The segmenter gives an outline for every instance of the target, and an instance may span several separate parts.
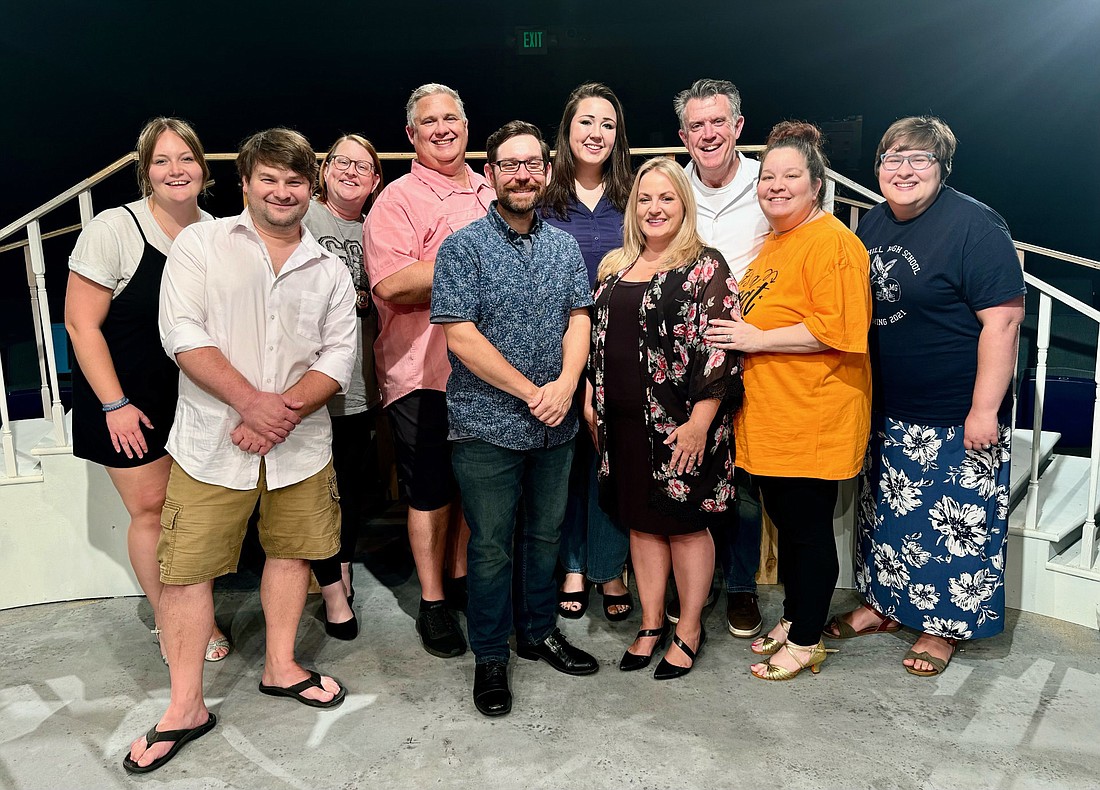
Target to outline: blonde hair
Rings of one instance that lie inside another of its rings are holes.
[[[695,198],[684,171],[674,160],[657,156],[645,162],[639,169],[634,179],[624,216],[623,246],[609,252],[601,261],[597,274],[597,280],[603,280],[635,263],[645,246],[645,239],[637,216],[637,204],[641,178],[651,172],[659,172],[668,178],[683,206],[684,217],[680,227],[657,267],[657,271],[671,271],[696,260],[704,245],[697,232],[697,208]]]

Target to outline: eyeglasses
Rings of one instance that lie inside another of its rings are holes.
[[[490,163],[499,169],[503,174],[514,174],[518,172],[521,165],[525,167],[528,173],[533,174],[542,174],[546,168],[546,162],[541,159],[520,160],[510,159],[503,159]]]
[[[368,160],[354,160],[342,155],[336,155],[330,158],[330,164],[336,169],[342,171],[347,171],[353,164],[357,173],[365,176],[374,173],[374,166],[372,162]]]
[[[899,169],[904,162],[908,162],[911,168],[916,171],[920,171],[928,169],[938,159],[935,155],[929,152],[918,152],[905,156],[895,153],[888,153],[880,155],[881,168],[888,171],[895,171]]]

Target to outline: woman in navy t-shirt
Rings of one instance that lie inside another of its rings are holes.
[[[1010,383],[1014,366],[1025,288],[1020,265],[1005,221],[989,207],[946,186],[957,140],[940,118],[911,116],[890,126],[877,149],[876,173],[886,202],[867,212],[857,231],[869,251],[874,310],[870,341],[874,381],[871,441],[859,488],[856,582],[866,604],[829,622],[824,635],[841,638],[897,631],[903,624],[922,633],[902,662],[907,672],[927,677],[944,671],[959,641],[996,635],[1004,629],[1004,559],[1009,498]]]

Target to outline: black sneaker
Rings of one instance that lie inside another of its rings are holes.
[[[762,624],[761,615],[758,604],[758,596],[748,592],[740,592],[736,593],[727,593],[727,623],[729,631],[734,637],[743,638],[750,638],[755,636],[760,632]]]
[[[462,655],[467,649],[466,643],[455,621],[443,601],[427,602],[422,600],[416,622],[416,628],[424,648],[428,653],[441,658],[452,658]]]

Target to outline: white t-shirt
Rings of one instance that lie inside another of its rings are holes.
[[[684,169],[696,198],[698,232],[704,243],[717,249],[721,252],[735,278],[739,280],[756,257],[771,229],[758,203],[756,185],[760,167],[759,162],[738,152],[739,166],[734,179],[724,187],[714,188],[706,186],[697,175],[694,162],[689,162]]]
[[[124,289],[136,271],[144,250],[144,243],[131,215],[122,207],[115,207],[97,214],[81,232],[69,260],[69,269],[102,286],[113,290],[113,298]],[[149,198],[143,198],[126,205],[136,216],[143,232],[153,247],[167,256],[173,243],[149,211]],[[213,220],[212,215],[200,210],[200,221]]]

